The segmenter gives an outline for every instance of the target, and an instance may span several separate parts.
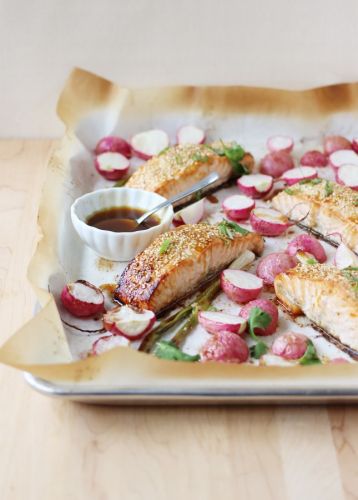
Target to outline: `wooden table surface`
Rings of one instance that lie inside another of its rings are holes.
[[[25,384],[21,373],[0,365],[0,500],[35,500],[178,499],[283,499],[331,500],[358,499],[358,407],[304,407],[97,407],[50,399],[38,394]],[[26,280],[26,270],[29,258],[34,249],[36,216],[47,157],[52,146],[51,140],[0,141],[0,313],[2,342],[32,315],[35,297]]]

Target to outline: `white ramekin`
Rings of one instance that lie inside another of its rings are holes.
[[[157,212],[157,216],[160,220],[160,224],[145,230],[134,232],[124,232],[120,233],[100,229],[87,225],[86,221],[90,215],[103,209],[118,206],[128,206],[146,210],[150,209],[164,201],[165,198],[155,193],[144,191],[144,190],[123,187],[119,188],[108,188],[95,191],[84,195],[78,198],[71,206],[71,219],[74,227],[83,242],[96,252],[100,256],[113,261],[126,261],[130,260],[147,247],[155,237],[169,229],[174,213],[171,205]]]

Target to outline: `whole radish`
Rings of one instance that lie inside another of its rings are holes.
[[[321,244],[317,239],[310,235],[306,234],[301,234],[294,237],[289,243],[287,248],[287,252],[291,257],[295,257],[298,251],[306,252],[310,254],[320,263],[326,262],[327,258],[326,252]]]
[[[299,163],[303,166],[316,167],[324,167],[328,165],[328,160],[327,155],[317,150],[310,150],[312,151],[307,151],[301,158]]]
[[[303,357],[307,349],[309,340],[308,337],[302,334],[292,332],[288,332],[276,338],[272,346],[272,352],[276,355],[288,360],[295,360]]]
[[[272,285],[276,276],[281,273],[286,271],[296,266],[296,260],[285,252],[274,252],[261,259],[258,265],[256,270],[256,274],[262,279],[264,283],[268,285]]]
[[[242,363],[248,360],[249,356],[249,349],[245,341],[239,336],[231,332],[222,331],[212,336],[203,347],[201,351],[201,357],[202,361],[212,361],[232,363]]]
[[[269,175],[275,178],[281,177],[283,173],[288,170],[294,168],[294,163],[293,159],[290,154],[284,151],[277,151],[269,153],[261,160],[260,167],[260,171],[262,174]]]
[[[123,155],[128,158],[132,157],[131,156],[131,148],[128,142],[122,138],[115,136],[108,136],[101,139],[97,144],[95,150],[95,154],[98,155],[109,152],[118,153]]]
[[[324,152],[328,155],[340,150],[347,150],[352,149],[352,145],[350,141],[344,137],[339,135],[333,135],[325,137],[324,142]]]
[[[62,290],[61,295],[61,301],[66,310],[76,317],[89,317],[104,312],[104,296],[101,290],[94,285],[84,280],[78,280],[75,282],[66,284]]]
[[[260,336],[266,336],[271,335],[277,330],[279,314],[278,316],[278,309],[275,304],[271,301],[267,299],[256,299],[246,304],[240,311],[239,315],[251,324],[254,334]],[[255,321],[259,315],[261,310],[262,311],[270,316],[271,320],[265,327],[259,326],[254,326],[260,322]]]

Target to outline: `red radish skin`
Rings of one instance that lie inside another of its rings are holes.
[[[267,147],[270,152],[284,152],[289,153],[293,150],[294,142],[292,138],[287,136],[279,135],[278,135],[270,137],[267,141]]]
[[[279,212],[273,209],[265,208],[257,208],[252,210],[250,214],[250,223],[254,231],[261,235],[266,236],[279,236],[283,234],[290,225],[290,224],[287,218]]]
[[[201,351],[201,357],[202,361],[213,361],[231,363],[243,363],[247,361],[249,357],[249,349],[245,341],[239,336],[231,332],[221,332],[212,336],[203,347]]]
[[[328,155],[329,155],[337,151],[344,150],[348,150],[352,149],[352,145],[350,141],[344,137],[342,136],[337,135],[333,135],[331,136],[327,136],[324,140],[324,152]]]
[[[130,158],[132,153],[131,148],[128,142],[120,137],[112,136],[108,136],[101,139],[96,146],[95,150],[95,154],[98,155],[108,152],[112,152],[119,153],[123,155],[128,158]]]
[[[204,216],[205,212],[205,208],[204,199],[199,200],[199,201],[192,204],[176,213],[173,219],[173,225],[177,227],[177,226],[185,224],[195,224],[201,221]]]
[[[205,141],[205,132],[201,129],[193,125],[187,125],[180,128],[177,133],[177,142],[179,145],[186,144],[203,144]]]
[[[158,129],[154,129],[139,133],[133,136],[131,140],[131,147],[134,155],[142,159],[147,160],[158,154],[169,146],[169,138],[166,132],[162,130]]]
[[[248,321],[250,313],[253,308],[258,308],[270,315],[271,321],[266,328],[254,328],[254,333],[259,336],[265,336],[272,335],[277,330],[279,318],[278,309],[274,303],[267,299],[257,299],[246,304],[241,310],[239,314],[243,318]]]
[[[256,273],[258,277],[260,277],[266,285],[272,285],[276,276],[281,273],[286,271],[296,266],[296,260],[285,252],[274,252],[261,259],[257,267]]]
[[[77,280],[76,282],[70,283],[64,286],[61,293],[61,301],[66,310],[74,316],[79,317],[88,317],[104,313],[104,296],[101,290],[87,281],[81,280]]]
[[[293,168],[294,168],[294,163],[293,159],[290,154],[283,151],[276,151],[278,152],[269,153],[261,160],[260,167],[260,171],[262,174],[269,175],[275,178],[281,177],[284,172]]]
[[[333,153],[329,156],[329,162],[333,169],[335,170],[344,165],[353,165],[358,166],[358,155],[353,151],[344,150],[340,151],[337,151]]]
[[[266,195],[272,188],[273,184],[273,180],[272,176],[261,174],[250,174],[240,177],[237,181],[237,186],[239,187],[243,194],[252,198],[260,198]]]
[[[200,324],[210,333],[214,334],[218,333],[222,331],[230,332],[240,334],[244,332],[246,328],[246,322],[243,318],[229,314],[221,312],[205,311],[200,311],[198,315],[198,319]]]
[[[354,190],[358,190],[358,166],[352,165],[344,165],[339,167],[336,173],[336,179],[339,184],[349,187]]]
[[[286,182],[287,185],[293,185],[300,181],[312,179],[317,178],[318,175],[316,170],[312,167],[307,167],[303,166],[301,167],[297,167],[293,169],[286,171],[282,176],[282,180]]]
[[[328,160],[327,155],[317,150],[310,150],[312,151],[308,151],[301,157],[300,162],[301,166],[317,167],[326,167],[328,164]]]
[[[329,361],[330,364],[336,364],[334,365],[341,364],[346,364],[350,362],[346,359],[341,357],[336,357],[338,358],[334,358]]]
[[[121,335],[131,341],[137,340],[143,338],[150,330],[156,321],[156,317],[153,311],[146,310],[140,311],[128,306],[118,306],[105,314],[103,319],[105,329],[115,335]]]
[[[339,269],[344,269],[351,266],[356,268],[358,265],[358,256],[351,250],[342,242],[341,242],[336,251],[334,258],[334,265]]]
[[[129,343],[128,339],[118,335],[107,335],[98,339],[93,343],[92,348],[91,354],[95,356],[102,354],[116,347],[121,346],[127,346]]]
[[[310,235],[306,234],[300,234],[295,237],[288,245],[287,252],[291,257],[295,257],[298,251],[306,252],[310,254],[320,263],[326,262],[327,258],[326,252],[321,244],[317,239]]]
[[[273,342],[272,349],[272,353],[283,358],[287,360],[296,360],[301,358],[305,353],[307,349],[309,339],[305,335],[297,333],[291,332],[287,332],[279,337]]]
[[[358,137],[356,137],[352,139],[352,147],[354,151],[358,154]]]
[[[98,155],[95,160],[95,166],[98,173],[102,176],[108,180],[115,181],[120,179],[124,177],[128,172],[130,164],[128,159],[123,155],[119,153],[108,152]]]
[[[263,281],[258,277],[250,273],[241,270],[227,269],[221,273],[220,281],[223,292],[233,301],[239,303],[246,303],[258,297],[263,287]]]
[[[252,210],[255,206],[255,202],[250,198],[246,196],[242,195],[234,195],[225,199],[222,205],[225,215],[231,220],[235,221],[239,221],[248,219]]]

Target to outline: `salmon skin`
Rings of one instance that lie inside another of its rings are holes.
[[[213,172],[217,172],[220,178],[217,182],[209,187],[210,190],[223,184],[233,177],[237,177],[244,173],[250,173],[254,164],[252,155],[241,150],[243,155],[239,166],[239,171],[235,171],[235,165],[226,157],[220,144],[206,145],[195,145],[185,144],[171,147],[151,159],[138,168],[126,183],[126,187],[155,192],[166,198],[172,197],[184,191],[194,184]],[[195,195],[179,202],[181,204],[190,201]],[[227,147],[234,147],[231,142]]]
[[[276,276],[274,282],[275,292],[278,298],[288,310],[294,314],[303,313],[314,323],[336,339],[345,346],[358,351],[358,268],[347,268],[339,271],[336,267],[323,264],[300,264],[294,268]]]
[[[246,232],[242,235],[238,232],[226,236],[222,231],[222,225],[218,224],[212,225],[205,223],[190,225],[183,225],[158,237],[142,252],[130,262],[119,279],[119,283],[114,295],[118,301],[142,309],[148,309],[159,312],[197,290],[204,281],[226,267],[245,250],[249,250],[257,254],[261,254],[264,242],[261,236],[255,233]]]
[[[358,193],[350,188],[342,186],[333,182],[321,179],[311,179],[313,180],[302,181],[284,190],[272,199],[272,206],[289,217],[291,220],[301,222],[301,225],[315,230],[324,237],[327,236],[335,242],[340,243],[341,237],[343,242],[355,252],[358,253]]]

